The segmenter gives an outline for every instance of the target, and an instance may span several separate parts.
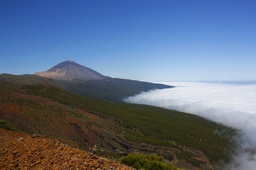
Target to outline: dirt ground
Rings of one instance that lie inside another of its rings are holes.
[[[123,165],[117,162],[113,161],[94,155],[91,153],[85,152],[61,143],[57,140],[47,138],[43,136],[34,135],[30,136],[26,134],[9,131],[0,128],[0,170],[17,169],[25,170],[30,169],[43,169],[47,170],[51,169],[58,170],[56,169],[67,170],[85,169],[96,170],[133,170],[133,168]]]

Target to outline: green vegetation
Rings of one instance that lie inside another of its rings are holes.
[[[0,118],[0,128],[6,129],[7,130],[16,131],[16,128],[10,123],[4,120],[1,120]]]
[[[121,163],[128,165],[140,170],[177,170],[176,166],[175,168],[171,163],[166,163],[163,158],[163,157],[152,154],[149,155],[140,153],[132,153],[127,156],[121,158]]]
[[[127,97],[137,94],[141,93],[143,91],[147,91],[158,88],[159,89],[172,87],[166,85],[143,82],[130,80],[113,78],[106,78],[108,79],[101,80],[97,80],[82,82],[77,82],[65,89],[66,90],[72,93],[84,96],[100,99],[119,102],[124,98]]]
[[[196,167],[199,167],[200,166],[200,162],[195,159],[194,159],[192,154],[188,152],[179,152],[177,153],[176,154],[178,159],[184,160],[189,163]]]
[[[50,79],[45,78],[33,75],[23,75],[19,76],[7,74],[0,74],[0,81],[5,81],[21,85],[29,85],[48,84],[77,95],[106,100],[114,101],[119,103],[123,98],[131,96],[139,93],[143,91],[148,91],[154,89],[159,89],[172,87],[167,85],[150,83],[124,79],[112,78],[108,78],[101,80],[81,81],[83,80],[66,81]]]

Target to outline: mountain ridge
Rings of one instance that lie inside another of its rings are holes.
[[[83,96],[106,100],[118,102],[123,102],[124,98],[138,94],[144,92],[157,89],[171,88],[175,86],[173,86],[156,83],[145,82],[136,80],[125,79],[117,78],[112,78],[108,76],[105,76],[91,69],[81,65],[71,60],[67,60],[56,65],[51,68],[47,71],[42,72],[38,72],[34,74],[15,75],[9,74],[0,74],[0,81],[4,81],[14,83],[21,85],[28,85],[49,84],[61,89],[78,95]]]
[[[17,84],[22,85],[31,85],[48,84],[77,95],[89,97],[106,100],[118,102],[122,102],[124,98],[138,94],[142,92],[157,89],[172,88],[175,86],[145,82],[138,81],[126,79],[112,78],[109,77],[101,80],[86,80],[88,81],[76,79],[71,81],[56,79],[47,78],[36,75],[29,75],[31,74],[22,75],[0,74],[0,81],[8,82]]]

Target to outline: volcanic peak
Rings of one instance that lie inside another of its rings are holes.
[[[81,65],[71,60],[67,60],[58,64],[46,71],[38,72],[37,71],[36,75],[43,77],[55,79],[66,80],[72,80],[76,79],[85,80],[100,80],[106,78],[105,76],[87,67]]]

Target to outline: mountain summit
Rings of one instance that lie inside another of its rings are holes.
[[[55,79],[66,80],[80,79],[81,80],[101,80],[105,78],[107,78],[106,77],[99,73],[91,69],[81,65],[71,60],[67,60],[67,61],[62,62],[49,69],[48,71],[44,71],[35,73],[35,75],[37,75],[43,77]]]

